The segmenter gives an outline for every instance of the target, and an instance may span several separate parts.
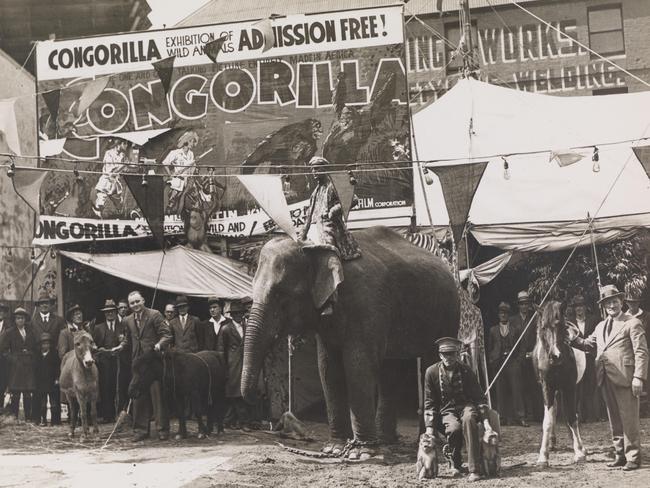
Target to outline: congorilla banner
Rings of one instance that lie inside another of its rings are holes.
[[[185,234],[194,247],[203,248],[207,236],[250,236],[277,229],[235,177],[239,174],[284,174],[283,187],[295,226],[301,226],[314,184],[306,164],[315,154],[326,158],[338,169],[353,171],[358,201],[348,220],[352,229],[377,224],[408,226],[413,199],[412,178],[408,168],[410,132],[404,58],[402,8],[390,7],[285,17],[269,20],[40,42],[37,47],[39,145],[42,167],[76,169],[74,173],[51,173],[41,188],[41,213],[34,243],[44,245],[95,239],[119,239],[149,235],[149,230],[121,174],[164,174],[167,183],[164,198],[166,234]],[[203,52],[206,44],[221,39],[215,63]]]

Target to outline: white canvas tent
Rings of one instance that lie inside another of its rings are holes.
[[[413,128],[416,150],[412,156],[430,167],[489,161],[470,208],[469,219],[471,232],[480,243],[510,250],[533,251],[554,251],[575,245],[587,226],[587,213],[594,217],[594,234],[598,244],[627,236],[642,227],[650,227],[650,181],[631,148],[635,145],[650,145],[650,92],[592,97],[559,97],[529,93],[495,86],[471,79],[464,79],[437,101],[414,115]],[[434,185],[425,186],[434,226],[447,226],[449,219],[438,178],[433,174]],[[415,200],[418,225],[429,226],[420,178],[414,170]],[[583,160],[562,168],[554,161],[549,161],[550,151],[567,150],[582,154]],[[600,172],[593,172],[593,146],[598,147]],[[503,155],[509,165],[510,179],[504,179]],[[579,244],[590,244],[588,234]]]

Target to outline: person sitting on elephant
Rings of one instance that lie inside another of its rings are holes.
[[[454,477],[460,477],[463,470],[461,450],[464,437],[468,456],[469,476],[467,480],[471,482],[481,479],[479,456],[479,426],[480,418],[486,415],[488,408],[485,397],[474,372],[460,361],[459,355],[462,344],[460,340],[444,336],[436,341],[441,361],[429,367],[425,374],[424,421],[427,434],[433,435],[438,427],[442,426],[450,448],[453,466],[452,471]]]
[[[310,160],[309,165],[316,181],[317,185],[310,198],[310,203],[305,224],[300,235],[300,240],[305,241],[305,249],[313,250],[316,261],[316,274],[312,289],[312,295],[316,308],[321,310],[321,315],[325,316],[333,314],[333,306],[337,300],[337,289],[339,284],[344,282],[342,260],[351,260],[361,257],[361,251],[355,239],[347,229],[343,217],[343,209],[335,188],[325,169],[329,163],[325,158],[315,157]]]

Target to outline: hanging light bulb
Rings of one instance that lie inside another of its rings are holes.
[[[75,177],[75,181],[77,184],[81,184],[82,183],[84,179],[80,174],[80,173],[76,166],[73,171]]]
[[[593,149],[592,159],[593,163],[592,170],[595,174],[596,173],[600,172],[599,155],[599,150],[595,145]]]
[[[503,176],[505,180],[510,180],[511,176],[509,168],[509,164],[506,158],[502,157],[504,164],[504,171]]]
[[[35,249],[32,246],[31,251],[30,259],[32,263],[35,263],[36,261]]]
[[[431,185],[433,184],[433,179],[430,172],[429,171],[426,167],[423,167],[423,171],[424,177],[426,184],[430,186]]]
[[[146,174],[143,174],[142,179],[141,186],[145,188],[148,187],[148,182],[146,178]]]
[[[281,179],[282,183],[283,192],[288,192],[291,190],[291,186],[290,179],[289,175],[283,175]]]
[[[7,175],[9,178],[13,178],[14,177],[16,168],[15,165],[14,161],[12,160],[7,170]]]
[[[56,259],[56,253],[53,247],[52,249],[51,247],[50,251],[50,255],[51,259]]]
[[[354,186],[357,184],[357,181],[353,174],[352,170],[348,170],[349,180],[351,185]]]

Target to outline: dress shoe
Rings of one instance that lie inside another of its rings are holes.
[[[482,479],[482,476],[478,473],[472,472],[474,473],[470,473],[467,479],[468,482],[474,482]]]
[[[462,473],[460,469],[456,468],[452,468],[451,471],[451,477],[454,478],[458,478],[462,477]]]
[[[169,438],[169,432],[164,431],[160,431],[158,435],[159,440],[164,441],[168,440]]]
[[[630,471],[635,470],[639,468],[639,463],[631,462],[627,462],[623,467],[623,471]]]
[[[621,457],[617,457],[613,462],[607,463],[607,465],[605,466],[612,468],[617,467],[621,467],[626,466],[626,459]]]

